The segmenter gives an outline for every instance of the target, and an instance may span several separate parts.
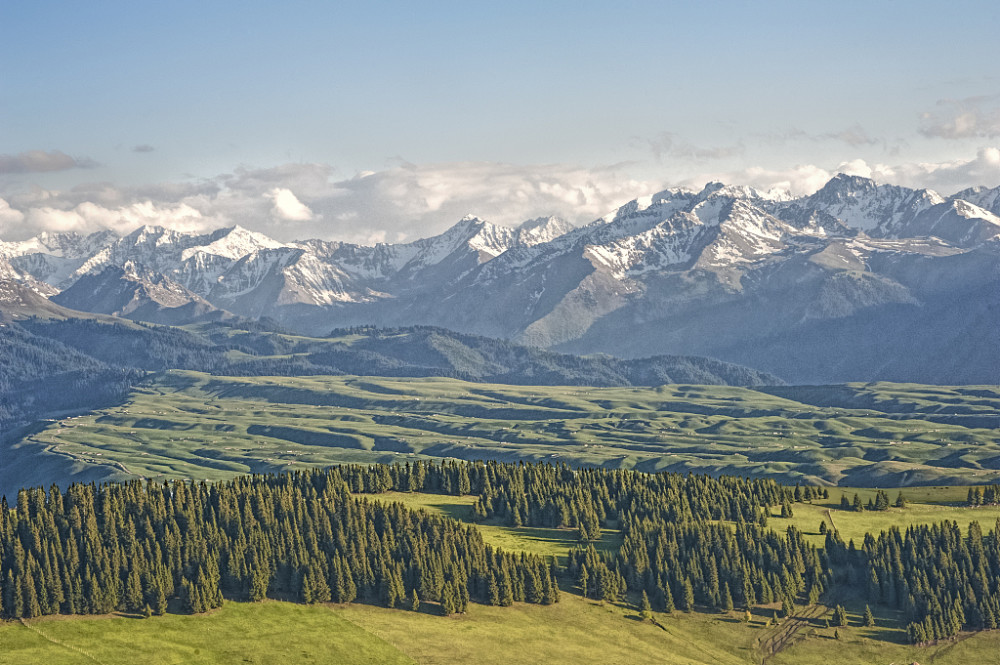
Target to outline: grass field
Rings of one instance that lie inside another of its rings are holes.
[[[784,482],[872,486],[981,484],[1000,481],[1000,431],[989,428],[1000,409],[1000,389],[879,384],[770,389],[777,394],[741,388],[710,386],[665,386],[654,388],[525,387],[469,383],[448,379],[400,379],[353,377],[220,377],[172,370],[137,390],[125,405],[56,421],[5,451],[7,467],[18,472],[0,483],[49,484],[54,476],[222,479],[245,473],[264,473],[345,462],[397,462],[419,458],[535,460],[653,471],[668,470],[772,477]]]
[[[903,529],[911,525],[955,521],[964,531],[972,521],[978,521],[985,531],[994,528],[1000,516],[1000,506],[985,506],[972,509],[957,504],[925,502],[936,493],[926,492],[911,492],[907,489],[902,490],[908,502],[906,508],[891,508],[886,511],[857,512],[840,509],[841,488],[835,488],[828,500],[793,504],[793,517],[789,519],[780,518],[780,508],[773,508],[769,526],[780,530],[791,524],[805,534],[808,540],[819,546],[824,543],[826,537],[819,533],[820,522],[826,522],[828,528],[834,526],[845,540],[854,539],[859,546],[866,533],[877,534],[894,526]],[[964,500],[966,487],[952,488],[938,488],[938,495],[954,496],[960,492]],[[866,498],[875,491],[848,489],[843,493],[851,500],[855,492]],[[891,490],[890,499],[895,500],[898,490]]]
[[[654,613],[655,623],[641,620],[630,607],[594,602],[564,592],[559,604],[547,607],[519,603],[507,608],[472,605],[466,614],[443,618],[431,604],[416,613],[363,604],[308,606],[272,601],[254,604],[228,602],[220,610],[200,616],[169,615],[147,619],[121,617],[37,619],[26,623],[0,623],[0,665],[67,665],[79,663],[175,665],[241,664],[280,665],[307,663],[319,665],[389,664],[456,665],[467,663],[530,665],[536,663],[595,665],[665,664],[670,665],[757,665],[760,661],[759,640],[777,629],[764,624],[770,609],[760,609],[748,625],[735,613]],[[795,644],[766,662],[774,665],[927,663],[956,665],[1000,663],[1000,632],[977,633],[935,646],[915,647],[900,643],[894,630],[857,627],[859,608],[849,603],[851,627],[839,629],[840,639],[835,641],[833,628],[816,627],[803,630]],[[894,620],[879,614],[879,624]]]
[[[523,551],[544,556],[557,556],[564,561],[567,554],[576,544],[577,531],[573,529],[540,528],[532,527],[511,527],[499,524],[493,521],[475,524],[486,541],[492,545],[510,551]],[[388,492],[380,495],[359,495],[366,498],[387,502],[398,502],[414,509],[423,509],[467,522],[472,522],[472,506],[475,496],[452,496],[418,493]],[[603,529],[601,540],[594,543],[599,551],[617,551],[622,541],[617,530]]]
[[[332,612],[327,608],[275,602],[255,603],[226,603],[223,608],[208,615],[169,615],[147,619],[128,618],[58,618],[32,620],[25,627],[15,621],[0,625],[0,665],[76,665],[82,663],[99,663],[105,665],[184,665],[233,664],[286,665],[294,662],[336,665],[406,665],[414,662],[400,651],[349,620],[344,613]]]

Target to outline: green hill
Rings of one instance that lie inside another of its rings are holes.
[[[824,389],[839,396],[855,394],[867,407],[823,406],[748,388],[682,385],[641,388],[536,387],[473,383],[444,378],[308,377],[227,377],[173,370],[142,384],[124,404],[53,422],[5,450],[6,463],[0,471],[0,488],[9,494],[19,486],[62,481],[61,469],[110,478],[226,478],[249,472],[262,473],[345,462],[400,461],[437,458],[561,461],[574,465],[763,476],[786,482],[852,486],[901,486],[988,483],[1000,481],[1000,433],[980,425],[1000,411],[1000,389],[889,384],[852,384]],[[942,411],[964,414],[970,422],[939,422]],[[823,388],[806,388],[806,397],[816,403]],[[877,411],[878,402],[890,405],[892,410]]]

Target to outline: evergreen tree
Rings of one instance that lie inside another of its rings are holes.
[[[650,619],[652,615],[652,610],[650,602],[645,591],[642,591],[641,598],[639,605],[639,614],[641,619],[646,620]]]
[[[682,609],[687,612],[693,612],[695,600],[693,586],[689,578],[685,578],[682,583]]]
[[[722,606],[725,611],[728,612],[732,611],[734,609],[734,605],[731,593],[729,587],[728,583],[724,583],[723,587],[722,598]]]

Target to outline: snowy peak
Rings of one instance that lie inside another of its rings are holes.
[[[972,204],[990,212],[995,215],[1000,215],[1000,186],[990,189],[980,186],[967,189],[959,192],[950,198],[953,200],[961,200]]]
[[[838,173],[810,198],[816,201],[830,205],[857,200],[863,198],[874,196],[877,190],[877,185],[874,180],[859,176]]]
[[[8,260],[1,256],[0,257],[0,280],[20,280],[22,276],[11,264]]]
[[[186,260],[193,252],[201,252],[235,260],[240,258],[254,251],[284,247],[284,245],[262,234],[245,229],[237,225],[229,228],[220,229],[206,238],[211,241],[204,245],[187,248],[182,254],[182,260]]]
[[[699,190],[669,189],[635,199],[586,226],[575,227],[553,216],[529,219],[516,226],[501,226],[471,215],[439,234],[407,243],[367,246],[321,239],[284,243],[237,225],[204,233],[189,233],[145,225],[122,237],[109,232],[88,235],[44,233],[27,241],[0,243],[0,278],[20,279],[40,293],[67,290],[92,275],[133,284],[127,298],[118,292],[115,308],[93,301],[105,311],[151,312],[160,317],[164,308],[216,306],[246,316],[321,318],[337,312],[364,311],[357,323],[376,321],[387,312],[415,312],[420,322],[427,313],[452,307],[478,288],[494,289],[523,313],[556,311],[560,289],[581,289],[566,311],[579,313],[604,298],[631,298],[650,286],[710,273],[720,289],[738,290],[791,258],[829,270],[867,270],[872,258],[960,254],[1000,236],[1000,188],[967,190],[947,199],[934,192],[879,184],[868,178],[839,174],[812,196],[793,198],[785,193],[710,182]],[[495,298],[492,294],[463,305],[471,313]],[[530,288],[530,297],[511,291]],[[73,296],[86,303],[81,290]]]
[[[10,242],[0,241],[0,256],[9,258],[34,254],[44,254],[48,256],[59,258],[74,259],[86,257],[117,240],[118,236],[113,231],[105,230],[85,235],[78,234],[74,232],[64,233],[56,233],[42,232],[37,236],[24,241]]]
[[[107,266],[101,272],[84,275],[71,287],[51,298],[56,304],[74,309],[166,324],[191,322],[195,320],[224,318],[229,315],[219,310],[201,297],[163,275],[145,268],[133,260],[128,260],[123,267]]]
[[[945,199],[932,190],[916,190],[890,185],[877,185],[874,180],[865,177],[838,174],[819,191],[801,201],[806,208],[824,213],[841,222],[848,227],[862,231],[873,237],[886,238],[901,238],[916,235],[909,227],[917,216],[934,206],[943,203]]]
[[[574,229],[573,225],[557,217],[551,216],[526,220],[516,227],[518,244],[524,246],[532,246],[550,241],[567,233]]]

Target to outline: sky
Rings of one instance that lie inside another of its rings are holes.
[[[1000,25],[1000,3],[990,2],[553,2],[190,2],[32,2],[6,3],[0,37],[0,240],[22,239],[41,231],[128,231],[140,224],[158,224],[195,232],[238,223],[282,240],[311,237],[367,242],[407,240],[438,233],[469,213],[506,225],[549,214],[585,224],[631,199],[676,186],[699,188],[711,180],[810,194],[841,170],[908,187],[929,187],[947,195],[972,185],[1000,186],[1000,64],[993,37]]]

